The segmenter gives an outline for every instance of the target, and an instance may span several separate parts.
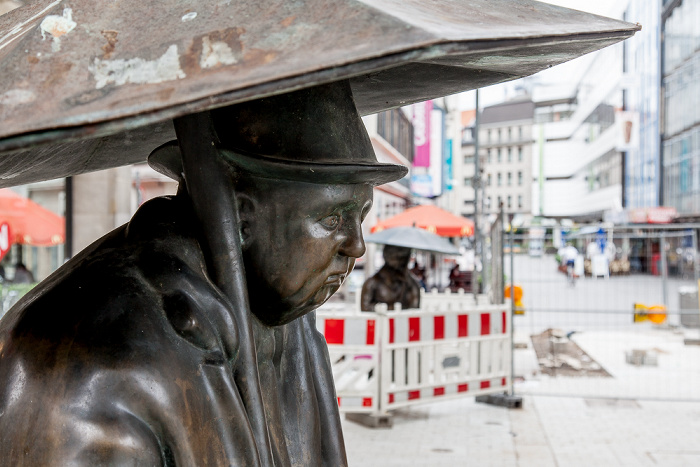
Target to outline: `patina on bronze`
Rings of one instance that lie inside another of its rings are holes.
[[[43,282],[0,321],[0,459],[11,465],[346,465],[327,351],[311,312],[336,290],[364,248],[359,225],[370,205],[372,186],[401,177],[405,170],[376,163],[354,105],[364,114],[524,76],[632,36],[638,26],[524,0],[380,0],[234,1],[178,0],[148,1],[36,0],[0,18],[0,186],[10,186],[143,161],[154,147],[161,147],[153,157],[162,170],[182,180],[178,196],[150,201],[124,226],[103,237]]]
[[[640,26],[528,0],[294,0],[231,1],[211,0],[110,0],[109,5],[91,0],[34,0],[0,18],[0,187],[51,179],[143,161],[154,148],[174,138],[171,119],[188,114],[343,79],[349,80],[361,115],[526,76],[630,37]]]
[[[388,304],[388,310],[394,310],[396,303],[400,303],[402,309],[419,308],[420,304],[420,286],[409,271],[408,266],[412,249],[398,246],[384,245],[383,256],[385,263],[376,274],[363,283],[361,294],[361,310],[366,311],[374,311],[375,304],[382,303]]]
[[[153,159],[160,169],[184,178],[177,196],[147,202],[128,224],[95,243],[34,290],[0,324],[0,373],[6,376],[0,403],[0,457],[12,465],[299,465],[346,465],[346,461],[327,349],[310,312],[325,302],[339,287],[365,249],[360,224],[372,205],[372,186],[405,176],[406,168],[377,162],[353,102],[347,81],[182,118],[175,123],[180,146],[167,145],[154,152]],[[176,153],[182,153],[182,167],[177,162]]]

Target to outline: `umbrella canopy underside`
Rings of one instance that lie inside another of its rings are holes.
[[[461,252],[446,239],[423,229],[412,227],[395,227],[365,236],[365,241],[371,243],[396,246],[418,250],[437,253],[453,255],[459,255]]]
[[[220,106],[348,78],[360,113],[366,114],[526,76],[632,36],[640,26],[527,0],[441,0],[427,3],[420,0],[308,0],[304,2],[272,1],[114,0],[107,3],[84,0],[38,0],[0,17],[0,186],[9,186],[145,161],[151,150],[174,137],[171,118]]]

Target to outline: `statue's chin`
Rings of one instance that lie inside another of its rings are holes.
[[[264,306],[256,306],[252,303],[252,312],[262,323],[268,326],[278,326],[287,324],[315,310],[322,305],[339,289],[339,285],[328,286],[324,285],[310,297],[301,300],[293,296],[287,299],[284,299],[275,304],[268,304]]]

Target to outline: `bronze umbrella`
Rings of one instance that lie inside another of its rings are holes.
[[[189,194],[204,230],[208,274],[234,306],[241,352],[232,371],[255,438],[249,447],[260,465],[273,465],[258,376],[241,254],[236,203],[221,181],[210,123],[201,112],[214,108],[342,80],[349,81],[359,112],[367,114],[435,97],[522,77],[632,36],[639,26],[525,0],[308,0],[304,1],[166,0],[113,0],[105,3],[86,0],[39,0],[0,17],[0,187],[76,174],[144,161],[152,149],[174,138],[177,129]]]
[[[170,119],[210,108],[343,79],[350,79],[358,110],[365,114],[522,77],[630,37],[640,26],[527,0],[372,0],[308,0],[303,2],[199,0],[145,2],[141,0],[116,0],[106,3],[87,0],[37,0],[0,17],[0,187],[60,177],[144,161],[153,148],[175,137]]]

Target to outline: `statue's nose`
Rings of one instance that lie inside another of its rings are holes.
[[[363,256],[366,250],[361,228],[361,223],[357,222],[354,222],[346,228],[346,237],[341,246],[340,252],[344,255],[349,257],[356,258]]]

